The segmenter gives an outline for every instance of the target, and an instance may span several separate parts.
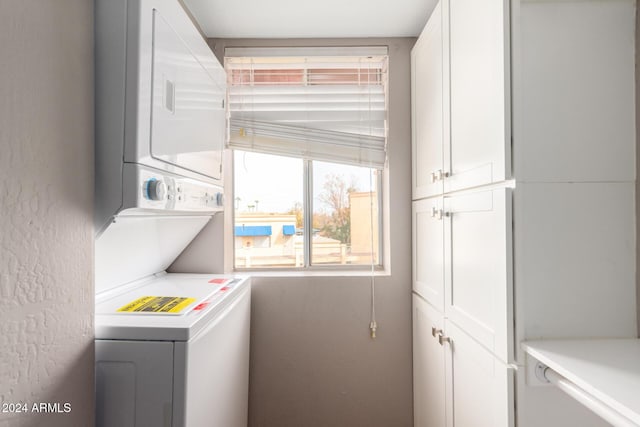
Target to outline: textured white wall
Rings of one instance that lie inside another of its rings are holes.
[[[93,300],[93,228],[92,224],[93,186],[93,2],[89,0],[1,0],[0,5],[0,403],[27,403],[30,412],[34,403],[70,403],[71,413],[0,414],[0,427],[37,426],[93,426]]]

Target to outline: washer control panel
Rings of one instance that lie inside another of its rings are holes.
[[[132,165],[124,170],[125,183],[134,181],[135,185],[125,185],[125,208],[135,208],[168,210],[190,212],[220,211],[223,207],[223,189],[219,186],[154,170]],[[136,193],[132,194],[128,189],[136,188]]]
[[[155,178],[151,178],[145,182],[144,196],[148,199],[155,201],[159,201],[164,200],[167,194],[167,186],[163,180]]]

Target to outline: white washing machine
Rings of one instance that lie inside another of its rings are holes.
[[[196,274],[170,274],[162,273],[102,294],[96,301],[96,426],[101,427],[246,427],[247,423],[250,304],[250,281],[246,278]]]
[[[96,51],[95,276],[96,301],[96,426],[103,427],[246,427],[248,400],[250,280],[212,275],[166,274],[166,270],[214,215],[222,210],[222,152],[225,135],[225,72],[178,0],[95,0]]]

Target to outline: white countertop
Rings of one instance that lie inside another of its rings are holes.
[[[608,406],[630,420],[640,425],[640,339],[592,339],[590,340],[564,340],[530,341],[522,344],[525,351],[531,356],[544,364]]]

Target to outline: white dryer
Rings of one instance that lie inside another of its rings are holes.
[[[225,122],[226,73],[196,28],[178,0],[97,0],[95,4],[96,80],[95,225],[98,233],[102,232],[116,215],[137,214],[139,209],[156,209],[190,214],[222,209],[222,153],[226,134]]]

